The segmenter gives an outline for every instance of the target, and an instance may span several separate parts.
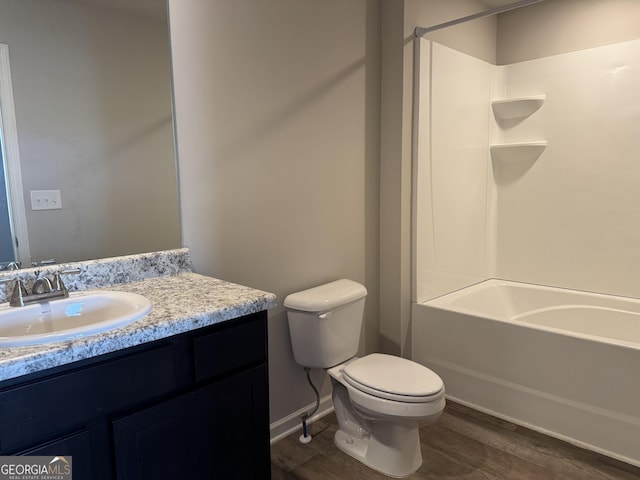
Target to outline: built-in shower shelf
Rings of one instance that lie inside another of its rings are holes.
[[[545,100],[545,95],[534,96],[517,98],[492,101],[492,108],[497,119],[501,120],[505,120],[528,117],[538,110],[541,107]]]
[[[543,152],[547,145],[547,141],[537,141],[535,142],[529,142],[491,145],[490,148],[492,158],[499,160],[512,161],[535,161]]]

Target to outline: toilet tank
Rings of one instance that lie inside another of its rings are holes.
[[[363,318],[365,299],[367,292],[363,285],[347,279],[343,279],[292,294],[285,298],[284,305],[287,310],[288,322],[295,361],[301,366],[314,368],[329,368],[345,361],[356,355],[358,349]]]

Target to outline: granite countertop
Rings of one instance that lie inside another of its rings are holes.
[[[147,316],[129,325],[99,334],[76,339],[42,345],[0,348],[0,381],[89,358],[149,342],[271,308],[276,305],[275,295],[262,291],[189,272],[175,275],[151,278],[140,281],[94,289],[134,292],[146,297],[153,303],[153,309]]]

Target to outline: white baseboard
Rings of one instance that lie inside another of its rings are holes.
[[[315,402],[275,422],[271,423],[270,428],[270,442],[273,444],[294,432],[302,429],[301,416],[303,413],[311,411],[315,406]],[[327,415],[333,411],[333,406],[331,394],[321,397],[318,411],[312,417],[307,420],[308,425],[319,419]]]

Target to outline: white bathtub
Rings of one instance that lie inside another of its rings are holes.
[[[448,396],[464,404],[635,465],[640,465],[640,300],[497,280],[489,280],[412,307],[412,358],[436,371],[443,378]]]

